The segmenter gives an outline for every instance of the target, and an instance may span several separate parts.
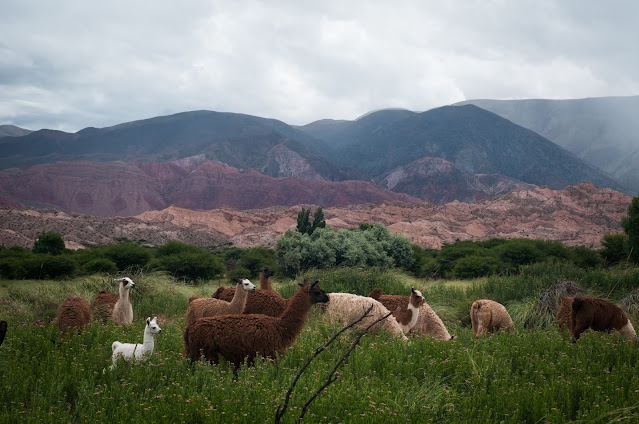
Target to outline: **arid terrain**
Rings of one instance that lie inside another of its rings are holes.
[[[599,247],[603,234],[622,231],[619,223],[626,213],[632,197],[610,189],[600,189],[589,183],[580,183],[561,190],[554,190],[544,187],[517,190],[507,194],[473,203],[453,202],[438,206],[427,202],[410,203],[387,202],[376,205],[367,204],[324,208],[326,223],[335,230],[356,227],[364,222],[384,224],[393,232],[406,236],[416,245],[426,248],[437,248],[457,240],[483,240],[493,238],[530,238],[560,241],[571,246]],[[260,245],[272,247],[286,230],[295,228],[300,205],[296,206],[249,210],[222,208],[207,210],[190,210],[172,206],[158,211],[148,211],[136,216],[107,218],[47,209],[0,209],[0,245],[31,247],[38,235],[44,231],[54,231],[61,234],[68,248],[74,249],[129,240],[152,246],[161,245],[172,239],[199,246],[235,246],[243,248]]]

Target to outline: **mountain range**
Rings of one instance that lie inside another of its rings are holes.
[[[452,201],[475,202],[518,189],[542,186],[558,189],[585,181],[634,196],[629,170],[622,182],[593,164],[595,152],[586,157],[576,140],[563,147],[534,131],[474,104],[439,107],[422,113],[399,109],[378,110],[355,120],[323,120],[295,127],[280,121],[242,114],[195,111],[125,123],[107,128],[87,128],[73,134],[48,129],[32,131],[10,126],[0,126],[0,204],[9,207],[43,207],[101,216],[131,216],[172,206],[194,209],[230,208],[253,209],[281,205],[313,204],[324,207],[392,201],[415,202],[425,200],[439,205]],[[631,118],[615,115],[619,132],[630,133]],[[568,118],[564,125],[554,125],[553,136],[574,131]],[[623,148],[599,150],[600,155],[623,156]],[[605,98],[613,104],[629,102],[628,98]],[[531,118],[521,124],[542,121],[539,117]]]

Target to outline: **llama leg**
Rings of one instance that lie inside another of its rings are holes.
[[[589,328],[588,324],[582,321],[578,320],[576,320],[576,321],[573,328],[573,336],[575,341],[579,339],[581,334]]]

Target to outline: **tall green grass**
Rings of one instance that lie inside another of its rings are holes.
[[[80,335],[61,342],[54,324],[30,325],[35,314],[25,306],[57,302],[70,294],[87,292],[94,296],[102,283],[89,280],[37,284],[1,282],[2,318],[10,322],[7,337],[0,349],[0,422],[171,422],[273,422],[275,413],[295,375],[307,358],[339,328],[324,321],[315,310],[297,341],[278,361],[258,360],[254,368],[243,367],[236,377],[226,361],[215,367],[201,361],[192,365],[182,356],[186,303],[190,293],[212,293],[214,285],[197,288],[176,284],[164,276],[150,274],[140,279],[147,287],[133,300],[136,318],[133,326],[120,328],[94,322]],[[636,422],[639,418],[639,346],[614,334],[586,332],[576,344],[554,326],[521,326],[513,334],[499,333],[477,340],[461,322],[465,307],[476,296],[490,297],[499,283],[498,279],[453,284],[423,281],[422,288],[428,301],[435,306],[455,338],[447,343],[428,338],[411,338],[407,344],[384,335],[366,335],[338,373],[336,381],[327,387],[310,407],[305,422],[423,422],[444,423],[488,422],[527,423],[550,422]],[[330,370],[352,342],[353,333],[345,333],[315,360],[297,384],[284,422],[294,422],[307,398],[323,384]],[[144,327],[143,316],[159,315],[162,333],[157,336],[155,350],[149,362],[109,371],[112,341],[141,342]],[[359,278],[351,271],[338,270],[311,275],[322,281],[321,286],[366,294],[370,284],[387,288],[389,293],[414,283],[397,274],[364,274]],[[530,274],[518,280],[527,291],[514,299],[500,298],[507,304],[525,303],[554,280],[533,269]],[[295,284],[278,282],[278,288],[295,290]],[[515,284],[515,277],[503,277],[503,285]],[[7,314],[4,306],[20,305]]]

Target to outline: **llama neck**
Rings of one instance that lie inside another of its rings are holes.
[[[295,295],[288,300],[288,305],[280,317],[280,323],[285,330],[284,334],[289,338],[293,340],[299,335],[305,323],[311,306],[310,299],[310,295],[307,291],[306,287],[299,290]]]
[[[241,314],[244,310],[247,301],[248,291],[243,288],[242,284],[238,283],[236,286],[234,294],[232,299],[230,305],[229,313],[234,314]]]
[[[409,301],[408,307],[408,311],[412,313],[411,314],[410,320],[407,325],[408,329],[411,329],[416,324],[419,317],[420,308],[415,306],[410,302]]]
[[[119,290],[119,296],[120,300],[127,301],[129,300],[129,289],[124,286],[124,284],[121,284]]]
[[[150,329],[148,325],[147,325],[145,329],[143,343],[143,348],[145,352],[152,352],[154,347],[154,335],[152,334]]]
[[[265,276],[264,272],[260,272],[260,289],[267,290],[272,290],[271,284],[270,277]]]

